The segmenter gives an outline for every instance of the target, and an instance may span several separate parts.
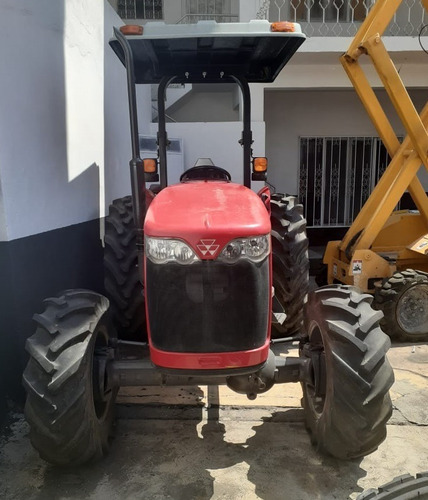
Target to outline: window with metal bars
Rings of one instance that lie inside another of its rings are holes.
[[[183,17],[179,22],[192,23],[202,20],[214,20],[218,22],[235,22],[239,20],[237,13],[239,10],[239,3],[235,0],[182,0],[182,7]]]
[[[347,22],[362,21],[366,16],[368,11],[372,4],[372,0],[316,0],[312,2],[308,2],[305,0],[290,0],[290,11],[292,18],[297,21],[304,22]]]
[[[230,14],[231,3],[230,0],[186,0],[185,4],[186,14]]]
[[[118,15],[123,19],[146,19],[150,20],[155,19],[163,19],[163,0],[118,0]]]
[[[303,205],[308,227],[349,226],[361,209],[376,184],[390,162],[390,158],[381,140],[377,137],[310,137],[300,139],[299,196],[300,201]]]

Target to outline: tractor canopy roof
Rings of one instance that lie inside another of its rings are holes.
[[[228,75],[238,75],[250,82],[272,82],[305,39],[298,23],[289,23],[294,31],[272,31],[272,24],[265,20],[255,20],[247,23],[218,23],[214,21],[203,21],[190,25],[170,25],[160,22],[147,23],[143,28],[143,35],[126,35],[132,52],[135,77],[135,83],[147,84],[160,82],[163,77],[174,77],[174,83],[209,83],[223,81],[231,81]],[[121,61],[125,64],[125,54],[117,38],[112,38],[109,43]]]

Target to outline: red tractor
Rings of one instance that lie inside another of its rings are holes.
[[[133,195],[114,201],[106,221],[105,252],[105,287],[108,298],[87,290],[68,290],[46,301],[46,311],[34,316],[38,328],[25,347],[31,356],[23,377],[27,392],[26,413],[32,443],[44,459],[54,464],[74,465],[104,456],[108,448],[116,394],[120,386],[187,385],[224,385],[253,399],[277,383],[302,382],[307,426],[315,445],[322,451],[341,458],[353,458],[373,452],[386,436],[386,423],[391,414],[390,388],[394,375],[385,355],[391,342],[378,325],[383,313],[371,310],[372,297],[345,285],[331,285],[308,294],[308,245],[301,205],[292,197],[273,194],[265,187],[257,194],[251,190],[251,180],[266,180],[266,158],[253,158],[249,82],[272,82],[305,38],[297,24],[253,21],[235,24],[199,23],[192,26],[149,24],[143,27],[127,26],[115,30],[110,44],[126,68],[132,140],[131,181]],[[244,185],[231,182],[229,173],[205,158],[183,173],[179,184],[168,186],[165,91],[170,83],[237,83],[242,91]],[[158,84],[159,123],[157,159],[140,160],[135,84]],[[272,338],[278,343],[300,340],[299,357],[275,356],[271,349]],[[147,190],[145,183],[160,182]]]

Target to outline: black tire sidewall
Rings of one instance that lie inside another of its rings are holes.
[[[110,321],[107,312],[101,318],[94,331],[82,364],[82,375],[85,381],[84,397],[85,403],[83,407],[89,423],[92,430],[92,434],[98,443],[101,452],[101,456],[105,454],[109,447],[109,440],[114,417],[115,399],[119,388],[113,388],[106,404],[105,402],[106,407],[102,414],[101,419],[97,414],[95,406],[94,391],[94,384],[95,380],[94,373],[94,359],[97,339],[100,333],[104,338],[106,348],[109,343],[109,325]]]
[[[380,314],[369,307],[373,297],[367,294],[360,294],[353,287],[338,285],[330,285],[309,293],[305,314],[305,327],[308,336],[302,339],[300,355],[310,357],[310,351],[320,345],[316,340],[318,335],[321,339],[325,356],[325,392],[323,408],[320,413],[315,412],[312,402],[311,387],[304,382],[302,384],[306,423],[313,444],[317,446],[318,450],[341,459],[351,459],[366,455],[376,449],[386,436],[386,423],[392,412],[392,404],[388,392],[394,380],[392,370],[385,354],[390,344],[389,340],[379,327]]]
[[[326,430],[331,422],[331,413],[335,413],[334,384],[334,361],[329,338],[325,332],[328,331],[328,326],[325,320],[320,313],[320,303],[317,301],[311,308],[314,318],[309,321],[305,321],[305,333],[308,335],[306,340],[312,344],[314,333],[318,329],[323,344],[326,364],[325,368],[326,372],[326,393],[324,397],[324,405],[323,410],[320,415],[315,410],[312,399],[309,395],[309,389],[303,381],[302,386],[304,398],[304,406],[306,413],[306,426],[310,434],[311,440],[313,444],[317,444],[320,451],[326,451],[322,445],[323,440],[322,436],[326,435]]]

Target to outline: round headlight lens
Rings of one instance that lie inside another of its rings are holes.
[[[145,246],[146,254],[153,262],[158,263],[162,263],[168,261],[168,249],[167,240],[151,238],[146,238],[146,242]]]
[[[174,256],[178,263],[185,264],[192,262],[194,260],[195,256],[195,255],[192,249],[187,245],[183,242],[179,241],[177,241],[174,247]]]
[[[244,240],[244,254],[250,258],[257,259],[267,254],[269,250],[269,241],[266,236],[257,237],[251,238]]]
[[[270,235],[263,235],[261,236],[256,236],[248,238],[241,238],[230,241],[223,249],[219,257],[219,259],[229,263],[233,263],[242,258],[245,258],[254,262],[260,262],[270,253]]]
[[[237,240],[233,240],[226,245],[222,252],[220,257],[224,259],[225,261],[230,262],[234,262],[240,258],[241,254],[241,245],[239,241]]]

